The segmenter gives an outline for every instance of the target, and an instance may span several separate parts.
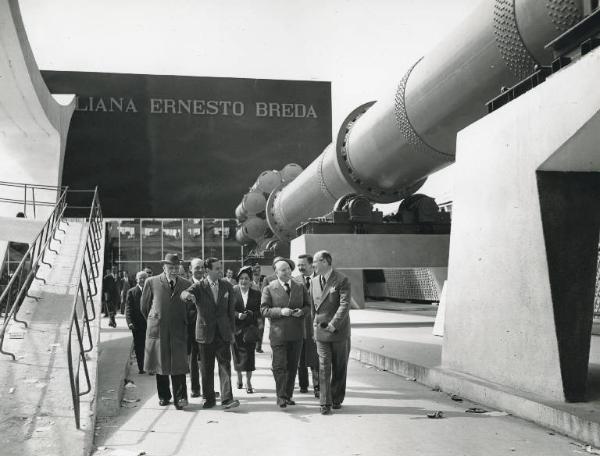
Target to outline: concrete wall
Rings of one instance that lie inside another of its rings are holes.
[[[0,181],[22,182],[49,185],[59,185],[61,181],[62,167],[68,127],[75,105],[74,96],[68,97],[68,105],[60,105],[50,94],[41,77],[29,45],[16,0],[0,0],[0,156],[2,163],[0,170]],[[0,215],[13,215],[19,210],[12,206],[0,205]],[[6,189],[0,188],[1,197]]]
[[[543,171],[580,172],[600,171],[599,135],[600,127],[600,92],[598,82],[600,71],[600,50],[596,50],[549,78],[546,82],[462,131],[458,134],[452,229],[450,250],[443,366],[491,381],[558,400],[568,399],[563,381],[570,370],[561,368],[560,339],[556,337],[564,322],[555,319],[564,303],[557,302],[556,290],[569,284],[553,282],[546,247],[553,247],[540,205],[538,174]],[[588,304],[576,307],[578,295],[572,295],[571,309],[578,324],[567,330],[571,353],[578,353],[586,370],[577,374],[584,383],[587,367],[586,336],[589,351],[588,318],[591,326],[591,316],[581,314]],[[575,203],[571,213],[561,213],[563,226],[574,220],[587,226],[596,218]],[[580,265],[569,260],[562,263],[564,273]],[[563,232],[569,240],[578,237],[578,231]],[[595,257],[596,249],[590,236],[589,254]],[[569,253],[564,243],[562,250],[566,259]],[[545,212],[552,212],[552,204]]]

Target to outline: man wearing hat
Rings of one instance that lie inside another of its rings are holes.
[[[292,260],[281,257],[276,257],[273,262],[276,278],[263,288],[261,300],[261,314],[266,318],[270,318],[270,332],[269,337],[272,350],[272,369],[276,385],[277,401],[279,407],[284,408],[295,403],[292,399],[295,382],[305,329],[304,324],[305,315],[310,311],[310,297],[307,288],[291,279],[291,273],[295,266]]]
[[[141,308],[142,314],[147,321],[145,352],[144,361],[146,370],[156,373],[156,382],[160,406],[167,406],[173,396],[176,409],[180,410],[187,405],[186,375],[188,371],[187,340],[187,326],[191,308],[185,301],[181,299],[180,294],[192,284],[188,280],[176,276],[181,262],[177,254],[167,254],[162,262],[163,268],[163,273],[149,278],[145,281],[141,299]],[[169,386],[169,375],[171,379],[172,394]]]

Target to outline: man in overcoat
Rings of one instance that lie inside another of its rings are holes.
[[[230,344],[234,341],[235,321],[235,306],[232,285],[222,278],[222,262],[216,258],[209,258],[204,261],[206,277],[182,292],[181,298],[196,305],[196,326],[195,337],[199,345],[202,385],[205,401],[202,408],[213,408],[216,404],[216,398],[214,388],[214,377],[215,357],[218,364],[221,395],[221,404],[226,410],[239,406],[239,401],[233,399],[231,380],[231,353]]]
[[[127,324],[132,333],[134,344],[134,349],[139,372],[141,374],[145,373],[144,368],[144,357],[146,330],[147,328],[146,320],[142,314],[141,309],[141,300],[142,292],[147,275],[143,270],[136,274],[136,286],[128,290],[125,301],[125,315]]]
[[[304,324],[305,315],[310,311],[310,297],[307,288],[291,279],[291,272],[295,266],[292,260],[281,257],[276,257],[273,264],[277,278],[263,288],[261,300],[261,314],[266,318],[270,318],[270,330],[269,337],[272,350],[272,369],[276,385],[277,403],[281,408],[296,404],[292,398],[301,350],[305,331]]]
[[[190,315],[188,304],[180,298],[181,293],[190,286],[190,282],[178,276],[180,261],[177,254],[167,254],[162,262],[163,266],[163,273],[146,279],[142,293],[141,302],[142,315],[147,319],[147,325],[145,349],[145,369],[156,373],[156,382],[160,405],[165,407],[173,396],[176,408],[181,409],[188,404],[187,398],[186,375],[188,371],[187,340],[187,326]],[[169,386],[169,375],[171,379],[172,395]]]
[[[351,298],[349,281],[346,276],[332,268],[332,255],[328,252],[323,250],[315,253],[313,265],[316,274],[311,283],[311,294],[313,302],[313,329],[319,357],[320,395],[321,414],[327,415],[331,413],[331,409],[340,409],[345,396],[347,369],[350,350],[350,318],[349,314]]]

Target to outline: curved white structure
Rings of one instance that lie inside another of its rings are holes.
[[[59,104],[47,89],[33,56],[23,24],[17,0],[0,0],[0,181],[7,181],[58,186],[61,182],[64,154],[69,123],[75,107],[75,97],[71,96],[69,104],[65,105]],[[0,214],[13,215],[18,210],[12,205],[0,206]],[[3,197],[12,197],[3,193]]]

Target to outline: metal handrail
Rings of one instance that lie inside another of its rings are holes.
[[[55,206],[57,201],[44,201],[36,200],[35,192],[36,190],[47,191],[56,191],[57,193],[62,195],[69,188],[65,186],[57,186],[12,182],[0,181],[0,187],[22,188],[24,192],[23,198],[21,199],[10,198],[4,196],[0,198],[0,202],[16,204],[23,204],[23,212],[26,216],[28,204],[32,206],[34,219],[36,215],[36,208],[39,206]],[[31,201],[28,201],[28,190],[31,190]]]
[[[88,229],[86,233],[85,248],[79,275],[79,281],[73,303],[70,321],[67,350],[68,366],[76,428],[80,429],[80,397],[91,392],[91,383],[85,354],[92,350],[93,346],[92,334],[89,323],[96,318],[96,313],[92,298],[98,294],[98,286],[96,281],[100,275],[99,269],[102,228],[102,216],[97,187],[96,187],[90,209],[88,224]],[[73,343],[73,332],[74,328],[77,338],[76,342],[79,352],[75,366],[72,347]],[[80,391],[80,369],[83,364],[86,386],[84,391]],[[87,338],[88,348],[84,348],[84,338]],[[78,307],[81,307],[81,323],[79,318]],[[87,311],[89,305],[91,312]]]
[[[11,356],[14,361],[16,359],[15,354],[3,350],[3,345],[7,328],[11,318],[27,327],[27,322],[17,319],[17,314],[21,304],[31,284],[34,279],[41,264],[49,264],[45,262],[45,255],[47,250],[51,250],[50,245],[52,240],[59,241],[54,237],[59,228],[66,205],[67,188],[62,193],[54,209],[44,224],[41,230],[31,244],[18,265],[5,289],[0,296],[0,309],[4,307],[4,321],[0,331],[0,353]]]

